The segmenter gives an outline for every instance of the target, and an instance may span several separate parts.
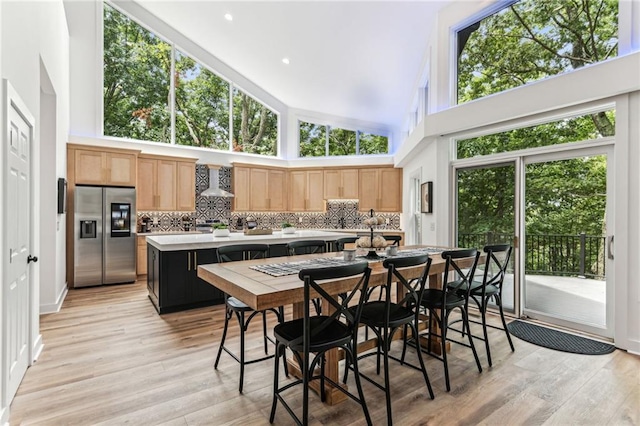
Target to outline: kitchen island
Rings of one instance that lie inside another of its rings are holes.
[[[329,243],[346,236],[344,232],[338,232],[303,229],[291,234],[283,234],[280,230],[268,235],[246,235],[240,232],[231,233],[228,237],[214,237],[212,233],[198,234],[168,234],[147,236],[147,285],[150,299],[156,309],[160,314],[216,304],[224,303],[224,293],[197,276],[197,265],[217,263],[216,250],[219,246],[250,243],[269,244],[271,257],[287,255],[285,247],[288,242],[302,240],[323,240]]]

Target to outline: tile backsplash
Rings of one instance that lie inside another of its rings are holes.
[[[208,220],[219,220],[230,224],[234,230],[240,218],[244,221],[248,217],[252,217],[256,220],[258,228],[268,228],[279,229],[283,222],[288,222],[299,228],[312,229],[335,229],[339,228],[352,229],[364,228],[361,221],[369,216],[366,212],[358,212],[358,200],[328,200],[326,212],[236,212],[231,210],[232,199],[220,197],[205,197],[198,195],[209,186],[209,174],[207,165],[196,164],[196,212],[160,212],[146,211],[137,213],[139,222],[144,216],[149,218],[149,231],[153,232],[164,231],[179,231],[187,228],[194,230],[196,222],[204,222]],[[385,219],[385,224],[377,228],[386,229],[396,230],[400,229],[400,213],[375,213]],[[227,191],[231,191],[232,168],[228,167],[222,167],[219,171],[219,187]]]

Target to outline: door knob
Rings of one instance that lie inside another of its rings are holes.
[[[32,262],[36,262],[38,261],[38,257],[36,256],[29,255],[27,259],[28,264],[29,263]]]

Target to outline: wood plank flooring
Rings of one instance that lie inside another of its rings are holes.
[[[148,299],[144,282],[133,284],[70,290],[60,313],[41,316],[41,327],[45,348],[36,364],[29,369],[11,406],[10,425],[122,425],[267,425],[271,405],[273,360],[246,366],[244,394],[237,392],[239,365],[224,353],[218,371],[212,368],[223,326],[223,306],[217,306],[158,316]],[[547,350],[514,338],[515,352],[511,352],[503,332],[493,330],[490,335],[494,368],[488,367],[482,342],[476,342],[485,372],[478,374],[469,349],[453,344],[450,358],[451,392],[445,392],[442,363],[427,356],[427,365],[436,398],[429,400],[420,372],[391,362],[393,421],[399,425],[463,425],[472,424],[495,425],[640,425],[640,358],[619,350],[605,356],[582,356]],[[350,401],[331,407],[323,404],[312,393],[310,425],[365,425],[360,407]],[[384,394],[363,380],[364,389],[374,424],[386,424]],[[261,354],[261,327],[258,319],[248,334],[248,356]],[[274,424],[289,425],[293,421],[280,405]],[[296,407],[301,408],[301,391],[292,389],[287,399]],[[373,357],[361,363],[361,370],[373,374],[375,370]],[[227,340],[239,347],[237,327],[234,322]],[[400,352],[400,343],[395,343],[392,350]]]

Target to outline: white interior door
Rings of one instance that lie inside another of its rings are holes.
[[[3,325],[3,367],[5,406],[10,403],[29,365],[29,335],[31,314],[29,264],[32,259],[30,255],[30,229],[31,225],[30,206],[30,152],[34,127],[34,120],[7,81],[4,92],[6,97],[5,106],[6,119],[5,123],[4,148],[7,162],[4,193],[5,216],[6,220],[3,226],[9,255],[6,259],[3,289]]]

